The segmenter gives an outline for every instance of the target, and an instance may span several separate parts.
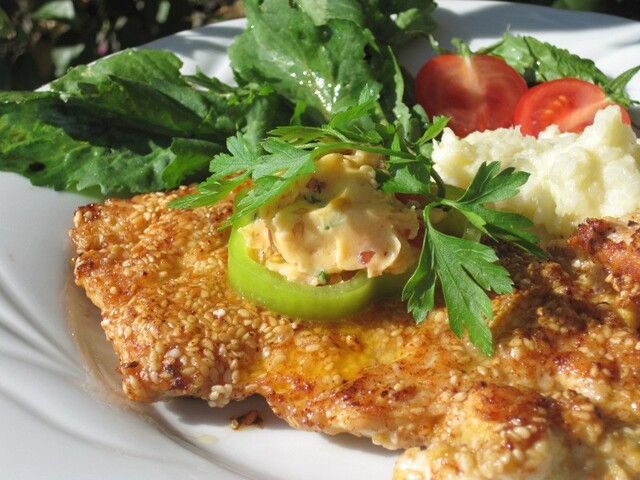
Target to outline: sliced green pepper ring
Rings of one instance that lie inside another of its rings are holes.
[[[253,259],[248,253],[244,239],[238,229],[247,223],[247,219],[240,219],[233,225],[228,245],[228,280],[231,287],[249,301],[283,315],[310,320],[334,320],[347,317],[362,310],[378,298],[399,295],[411,274],[411,270],[401,275],[384,274],[378,277],[368,278],[365,271],[361,271],[350,279],[336,284],[317,286],[290,281],[278,273],[270,270]]]

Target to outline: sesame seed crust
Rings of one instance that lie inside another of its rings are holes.
[[[150,194],[85,206],[76,211],[71,237],[75,245],[74,272],[76,282],[101,311],[102,326],[117,355],[124,394],[134,401],[149,402],[177,396],[200,397],[216,408],[254,394],[263,395],[275,412],[295,428],[366,436],[386,448],[407,448],[394,469],[395,479],[484,478],[640,478],[640,336],[638,332],[638,299],[633,271],[612,268],[607,258],[622,266],[620,248],[639,259],[633,234],[621,237],[623,229],[638,231],[636,222],[609,221],[609,229],[599,226],[597,242],[585,231],[567,244],[548,245],[551,259],[543,262],[501,245],[497,250],[516,283],[513,294],[494,297],[494,357],[484,357],[464,338],[459,340],[449,329],[446,309],[438,308],[417,326],[399,301],[385,300],[354,317],[337,322],[311,322],[286,318],[245,301],[228,288],[226,277],[226,245],[228,232],[217,229],[233,209],[231,197],[215,206],[184,210],[166,208],[170,201],[190,191],[185,187],[176,192]],[[614,249],[603,238],[610,242],[622,243]]]

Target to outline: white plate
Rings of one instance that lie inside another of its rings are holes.
[[[130,404],[123,399],[114,370],[115,359],[98,326],[98,314],[72,282],[70,264],[71,251],[67,233],[75,207],[90,201],[85,197],[33,187],[18,175],[0,173],[0,468],[5,479],[196,479],[354,479],[389,480],[397,454],[372,446],[368,440],[295,431],[270,414],[264,403],[254,399],[217,410],[208,408],[203,401],[180,400],[148,406]],[[454,35],[470,41],[473,49],[496,41],[507,28],[514,33],[530,34],[592,59],[609,75],[615,75],[640,62],[640,23],[602,15],[576,13],[502,2],[441,0],[435,16],[440,26],[436,36],[445,46]],[[232,81],[225,52],[234,35],[242,31],[244,21],[233,21],[175,35],[148,46],[173,50],[185,60],[185,71],[194,71],[196,65],[226,81]],[[230,417],[256,407],[265,419],[264,427],[233,431],[229,425]],[[424,43],[403,51],[402,60],[414,72],[430,52]],[[635,78],[629,89],[633,98],[640,98],[640,78]]]

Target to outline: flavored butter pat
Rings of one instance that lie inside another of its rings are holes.
[[[324,275],[366,270],[369,277],[380,276],[383,272],[401,273],[416,262],[419,250],[409,242],[417,236],[420,227],[418,211],[401,202],[392,194],[382,191],[375,180],[376,168],[382,167],[383,157],[357,150],[352,154],[330,153],[317,160],[315,173],[299,182],[297,188],[289,191],[276,202],[260,209],[257,220],[240,229],[247,246],[267,268],[280,273],[290,280],[313,284],[322,283]]]

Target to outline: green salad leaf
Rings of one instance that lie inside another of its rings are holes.
[[[566,50],[536,39],[530,36],[522,36],[505,33],[500,41],[477,52],[484,53],[501,57],[524,77],[529,85],[560,78],[571,77],[579,78],[601,85],[608,83],[608,77],[597,68],[594,62],[580,57]]]
[[[259,6],[249,1],[245,7],[248,19],[254,27],[237,37],[229,49],[231,63],[239,83],[252,82],[260,83],[269,80],[278,93],[287,98],[295,99],[305,104],[309,115],[316,121],[326,121],[339,106],[357,101],[361,91],[369,84],[374,76],[371,67],[364,57],[364,48],[367,43],[367,38],[363,31],[355,28],[351,21],[331,19],[324,27],[316,27],[309,17],[288,6],[288,2],[268,0]],[[290,37],[282,36],[281,31],[289,31]]]
[[[104,115],[116,117],[129,126],[164,134],[197,137],[205,137],[215,134],[220,140],[226,138],[224,132],[233,132],[235,125],[229,116],[224,114],[224,109],[228,106],[224,98],[211,97],[194,88],[180,73],[181,61],[170,52],[145,50],[139,51],[128,50],[96,63],[74,68],[66,75],[50,84],[51,90],[67,103],[91,105],[94,109]]]
[[[56,94],[49,92],[19,94],[12,92],[10,102],[1,100],[8,96],[0,95],[0,148],[3,170],[15,172],[30,178],[33,184],[46,186],[61,190],[88,190],[97,189],[103,192],[126,194],[130,192],[162,189],[168,184],[179,185],[179,180],[190,177],[195,170],[206,168],[212,155],[221,151],[222,147],[216,143],[145,132],[97,118],[94,110],[87,105],[65,103]]]
[[[401,45],[416,37],[426,36],[435,30],[436,25],[431,15],[436,6],[435,2],[422,0],[375,0],[367,2],[352,0],[320,1],[316,0],[298,0],[297,5],[309,15],[315,25],[323,25],[332,19],[349,20],[362,30],[368,28],[380,43],[395,46]]]
[[[640,66],[629,69],[618,77],[612,80],[596,66],[592,60],[583,58],[568,51],[530,36],[513,35],[507,32],[499,42],[477,51],[483,53],[501,57],[511,66],[523,76],[529,85],[540,83],[551,80],[570,77],[582,79],[600,86],[611,100],[616,102],[627,108],[636,102],[630,99],[624,88],[635,74],[640,70]]]

